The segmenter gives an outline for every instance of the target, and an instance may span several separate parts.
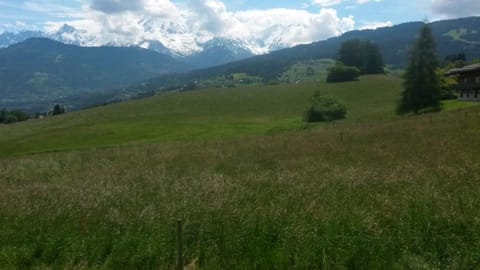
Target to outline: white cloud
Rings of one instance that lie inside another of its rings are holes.
[[[66,23],[78,29],[81,34],[82,44],[94,46],[108,44],[122,45],[141,44],[153,40],[159,41],[166,46],[178,52],[187,54],[200,49],[199,45],[215,37],[221,37],[243,41],[257,53],[264,53],[277,46],[291,46],[303,43],[308,43],[328,38],[353,29],[355,25],[353,17],[339,17],[335,9],[323,8],[316,13],[298,9],[280,9],[254,10],[233,12],[229,10],[221,0],[190,0],[187,5],[178,4],[168,0],[140,0],[135,2],[124,0],[93,0],[90,5],[83,5],[82,18],[69,21],[53,22],[47,23],[46,28],[49,32],[54,32]],[[68,35],[71,39],[80,37]]]
[[[16,21],[15,24],[17,28],[21,28],[26,29],[28,28],[28,26],[25,22],[21,21]]]
[[[321,6],[322,7],[327,7],[337,5],[345,1],[343,0],[312,0],[312,4]]]
[[[338,5],[344,3],[348,3],[351,8],[352,4],[351,6],[352,3],[359,4],[363,4],[371,2],[380,2],[383,0],[311,0],[311,2],[313,5],[317,5],[323,7],[329,7]]]
[[[240,23],[236,31],[226,33],[231,37],[238,35],[253,39],[259,39],[271,43],[294,45],[316,41],[338,35],[345,31],[352,30],[355,24],[352,17],[339,18],[335,10],[331,9],[321,9],[319,13],[311,13],[302,10],[280,9],[273,9],[269,10],[255,10],[236,13],[235,17]],[[245,30],[242,31],[242,26]]]
[[[378,21],[374,21],[372,22],[368,22],[364,23],[364,25],[359,28],[360,30],[373,29],[377,29],[377,28],[393,26],[393,23],[390,21],[383,21],[385,22]]]
[[[191,25],[197,25],[200,29],[211,33],[215,35],[221,35],[227,31],[232,27],[234,27],[237,22],[232,14],[228,12],[226,7],[223,2],[216,0],[191,0],[189,6],[194,15],[189,18]]]
[[[452,17],[473,16],[480,15],[480,1],[476,0],[454,0],[456,1],[448,0],[432,0],[432,10],[436,13],[448,17]]]
[[[356,0],[356,3],[359,4],[364,4],[370,2],[378,2],[376,3],[383,1],[381,0]]]

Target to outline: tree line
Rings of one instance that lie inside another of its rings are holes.
[[[327,77],[327,82],[339,82],[356,80],[360,75],[373,74],[379,74],[384,73],[384,67],[385,65],[381,51],[378,45],[370,41],[365,41],[354,39],[356,40],[349,40],[342,43],[338,52],[337,59],[337,63],[334,67],[330,68]]]
[[[38,118],[41,116],[53,116],[63,114],[65,113],[65,107],[59,104],[56,104],[51,110],[45,113],[38,113],[34,115],[32,115],[26,112],[19,109],[7,110],[9,109],[4,108],[0,110],[0,123],[6,124],[10,124],[18,122],[20,122],[28,120],[32,118]]]
[[[12,110],[8,110],[4,108],[5,109],[0,110],[0,123],[9,124],[17,122],[19,122],[27,120],[31,117],[30,116],[29,114],[21,110],[16,109]]]

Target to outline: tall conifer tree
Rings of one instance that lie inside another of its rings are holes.
[[[436,72],[439,65],[437,57],[436,44],[431,28],[428,24],[424,24],[420,30],[419,35],[410,53],[410,57],[404,79],[404,90],[402,94],[402,98],[398,108],[399,113],[404,113],[413,112],[417,114],[426,108],[430,108],[436,110],[440,108],[440,82]]]
[[[347,66],[352,66],[356,67],[360,70],[362,74],[375,74],[384,73],[384,64],[382,55],[379,46],[374,43],[370,41],[364,41],[355,39],[343,42],[340,47],[338,54],[338,60]]]

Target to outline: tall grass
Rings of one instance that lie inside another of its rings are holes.
[[[6,269],[173,269],[175,262],[175,221],[180,218],[184,221],[184,243],[186,262],[197,260],[199,269],[476,269],[480,264],[480,166],[479,158],[480,108],[475,107],[462,111],[454,111],[382,122],[349,122],[302,131],[237,138],[128,146],[92,150],[26,155],[0,159],[0,266]]]

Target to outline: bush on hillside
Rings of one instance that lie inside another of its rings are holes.
[[[333,97],[323,96],[318,92],[315,92],[314,96],[311,99],[310,104],[306,111],[304,115],[304,120],[307,122],[314,122],[333,121],[339,119],[345,119],[347,111],[345,105],[334,98]]]
[[[340,63],[335,66],[330,68],[327,77],[327,82],[338,82],[353,81],[357,79],[360,75],[360,71],[358,68],[351,66],[346,66]]]

